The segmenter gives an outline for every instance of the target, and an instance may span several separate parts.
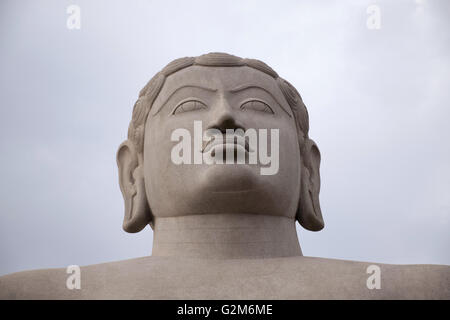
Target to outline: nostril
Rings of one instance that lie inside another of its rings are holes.
[[[226,117],[223,117],[213,125],[210,127],[213,128],[217,129],[220,131],[224,134],[225,134],[227,129],[237,130],[238,129],[242,129],[243,131],[243,127],[239,124],[236,121],[233,117],[228,117],[230,116]]]

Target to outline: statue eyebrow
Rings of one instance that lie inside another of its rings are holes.
[[[197,88],[212,92],[216,92],[217,90],[218,89],[203,86],[199,85],[193,85],[187,84],[189,85],[184,85],[177,88],[169,95],[161,105],[161,107],[152,115],[156,115],[166,104],[171,97],[178,91],[184,88]]]
[[[281,109],[287,113],[289,117],[292,117],[292,115],[287,111],[273,94],[268,90],[264,88],[257,85],[249,84],[244,84],[229,90],[229,92],[234,93],[236,93],[247,89],[256,88],[264,91],[270,95],[281,108]]]

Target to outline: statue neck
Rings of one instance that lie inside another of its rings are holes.
[[[295,228],[295,220],[290,218],[264,215],[248,214],[203,214],[167,218],[157,217],[154,222],[153,256],[170,256],[200,258],[262,258],[296,256],[301,256],[302,254]]]

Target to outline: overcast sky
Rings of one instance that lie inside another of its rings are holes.
[[[67,1],[4,1],[0,2],[0,87],[1,100],[0,127],[0,274],[30,269],[84,265],[151,255],[152,233],[149,226],[136,235],[122,232],[123,204],[119,188],[115,156],[119,144],[125,139],[133,105],[140,90],[153,75],[175,58],[219,51],[264,61],[295,86],[301,94],[310,114],[310,136],[317,142],[322,154],[321,204],[326,226],[323,231],[316,233],[297,228],[304,255],[354,260],[407,264],[417,263],[450,264],[450,35],[450,1],[282,1]],[[81,7],[81,30],[68,30],[66,8],[72,4]],[[367,10],[372,3],[380,9],[380,29],[367,29]]]

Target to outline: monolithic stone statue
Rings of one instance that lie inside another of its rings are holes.
[[[68,290],[66,268],[20,272],[0,277],[0,298],[84,299],[109,298],[164,299],[301,299],[305,298],[374,299],[450,299],[450,267],[437,265],[391,265],[308,257],[303,256],[295,229],[296,220],[307,230],[317,231],[325,227],[319,203],[320,177],[319,173],[320,155],[318,147],[308,136],[309,122],[307,110],[297,90],[263,62],[220,53],[212,53],[193,58],[183,58],[173,61],[151,79],[141,91],[134,107],[127,140],[120,145],[117,155],[120,187],[125,201],[124,231],[137,233],[149,224],[154,232],[152,256],[123,261],[81,267],[80,289]]]

